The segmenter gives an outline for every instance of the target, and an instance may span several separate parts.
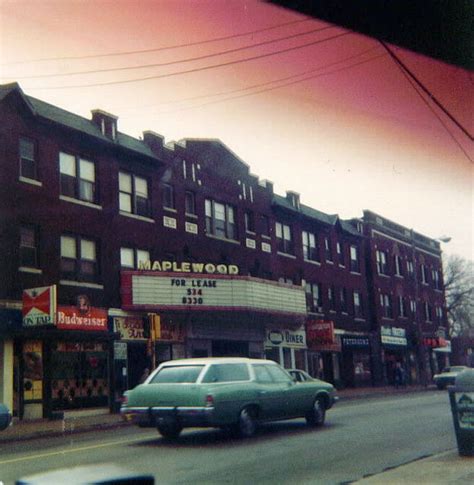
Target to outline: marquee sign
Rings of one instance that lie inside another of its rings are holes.
[[[122,275],[122,307],[127,310],[144,310],[157,311],[165,309],[193,311],[199,311],[212,309],[236,311],[246,310],[306,316],[305,293],[303,287],[291,286],[250,277],[222,275],[189,275],[181,273],[170,273],[163,275],[158,273],[148,272],[124,271]]]
[[[53,286],[41,287],[24,290],[22,299],[23,301],[22,313],[23,317],[23,326],[30,326],[54,325],[56,316],[56,287],[54,284]]]

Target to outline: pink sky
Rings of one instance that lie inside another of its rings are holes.
[[[60,58],[141,50],[193,42],[255,30],[305,18],[264,3],[245,1],[10,1],[0,0],[0,82],[18,81],[26,93],[89,118],[91,109],[100,108],[119,116],[119,130],[138,137],[147,128],[163,134],[167,141],[188,137],[218,137],[251,166],[252,173],[274,181],[279,194],[288,189],[300,192],[303,203],[346,217],[360,216],[365,207],[434,238],[447,233],[453,240],[442,249],[473,259],[473,166],[474,150],[472,142],[434,106],[452,135],[448,133],[387,56],[347,69],[348,65],[385,52],[374,40],[353,34],[305,48],[244,63],[179,76],[108,86],[56,89],[60,87],[114,81],[164,74],[267,53],[345,32],[337,28],[218,57],[168,66],[82,75],[35,78],[31,76],[169,62],[199,56],[315,29],[326,24],[313,20],[234,39],[166,51],[85,59],[56,59]],[[398,55],[470,133],[474,133],[473,102],[473,73],[396,48]],[[374,51],[332,67],[346,69],[279,89],[213,104],[209,102],[243,93],[180,102],[184,98],[238,90],[259,83],[275,80],[354,56],[373,47]],[[41,58],[56,58],[50,61],[17,63]],[[453,141],[453,136],[468,155]]]

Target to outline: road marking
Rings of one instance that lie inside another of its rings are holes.
[[[71,453],[84,451],[122,444],[137,442],[155,436],[150,435],[144,435],[139,438],[129,439],[125,439],[99,444],[58,451],[43,453],[10,459],[0,461],[0,465],[14,463],[23,461],[34,460],[42,458]]]

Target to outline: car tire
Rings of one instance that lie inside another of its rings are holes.
[[[306,421],[309,426],[316,427],[322,426],[324,424],[326,415],[326,407],[324,399],[318,396],[314,401],[311,410],[309,410],[306,416]]]
[[[252,408],[247,407],[242,409],[239,415],[238,421],[235,427],[238,436],[242,438],[250,438],[255,434],[257,426],[257,422],[255,412]]]
[[[171,424],[166,424],[158,425],[157,428],[162,437],[168,440],[174,440],[178,438],[183,428],[179,425],[175,423]]]

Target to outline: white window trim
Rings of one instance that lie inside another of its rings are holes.
[[[35,274],[42,274],[42,269],[24,266],[20,266],[18,269],[19,273],[20,272]]]
[[[151,223],[155,223],[155,220],[144,216],[142,216],[135,214],[122,211],[119,211],[119,214],[123,216],[138,220]]]
[[[42,182],[35,179],[32,179],[28,177],[22,176],[20,174],[19,179],[19,181],[32,185],[41,187],[43,186]]]
[[[185,216],[190,218],[198,220],[196,219],[198,219],[198,215],[197,214],[193,214],[191,213],[185,212]]]
[[[97,204],[70,197],[68,196],[60,195],[59,198],[61,200],[79,205],[85,206],[91,208],[93,208],[98,210],[102,210],[103,208],[102,206]]]
[[[312,264],[316,266],[321,266],[321,263],[319,261],[313,260],[304,259],[304,262],[307,263]]]
[[[71,280],[60,280],[59,283],[64,286],[68,286],[83,287],[95,289],[104,289],[104,285],[100,284],[84,282],[77,281]]]
[[[163,206],[163,210],[166,211],[173,213],[178,213],[178,210],[177,209]]]
[[[297,259],[297,257],[296,256],[291,254],[278,251],[277,250],[277,254],[280,256],[281,256],[291,259]]]
[[[265,235],[266,234],[261,234],[261,238],[264,239],[271,240],[271,236]]]
[[[226,238],[222,237],[216,236],[215,235],[206,233],[206,236],[209,238],[213,239],[227,242],[240,245],[240,241]]]

